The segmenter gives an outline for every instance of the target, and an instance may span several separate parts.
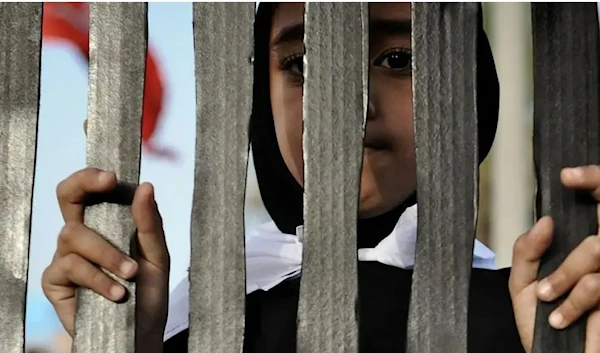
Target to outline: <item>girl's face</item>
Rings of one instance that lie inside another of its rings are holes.
[[[415,191],[416,183],[415,147],[412,114],[411,51],[411,10],[410,3],[372,3],[370,7],[370,87],[361,181],[359,217],[364,218],[372,217],[388,212],[408,198]],[[274,12],[270,36],[270,95],[278,143],[285,163],[297,181],[303,186],[302,116],[303,72],[303,23],[304,3],[279,3]]]

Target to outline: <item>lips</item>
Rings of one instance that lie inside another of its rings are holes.
[[[363,144],[364,149],[379,150],[389,150],[392,146],[391,141],[387,138],[381,135],[371,135],[367,134],[364,139]]]

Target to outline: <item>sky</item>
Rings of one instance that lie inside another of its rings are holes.
[[[31,240],[26,337],[28,344],[41,344],[48,341],[60,325],[49,302],[45,298],[41,289],[41,278],[43,271],[49,264],[56,249],[57,237],[63,224],[56,198],[56,187],[59,182],[74,172],[85,167],[85,138],[83,127],[87,109],[87,64],[69,44],[44,44],[42,52],[41,92]],[[175,148],[180,156],[179,161],[175,163],[146,156],[142,157],[141,182],[148,181],[154,183],[157,202],[163,218],[167,242],[172,259],[170,287],[172,288],[185,277],[189,263],[189,243],[191,207],[193,190],[195,135],[195,85],[192,22],[192,3],[149,3],[149,40],[162,69],[165,82],[166,94],[161,123],[155,140],[161,145]],[[248,185],[250,209],[246,216],[248,227],[267,219],[263,209],[255,204],[257,192],[254,176],[250,172]]]

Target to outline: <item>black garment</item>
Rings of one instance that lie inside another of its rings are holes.
[[[359,330],[360,353],[404,353],[412,271],[397,268],[373,262],[360,262],[359,267],[359,294],[360,298],[359,315],[361,319]],[[516,327],[507,284],[509,269],[495,271],[476,269],[472,269],[468,324],[468,353],[524,353]],[[247,296],[246,327],[244,353],[294,353],[296,340],[296,317],[300,279],[294,279],[282,283],[269,291],[257,291]],[[187,353],[187,341],[188,333],[186,329],[166,342],[164,353]]]
[[[250,137],[256,173],[262,199],[268,212],[280,231],[287,234],[295,234],[296,227],[303,224],[303,190],[290,173],[282,158],[276,138],[270,99],[269,74],[269,38],[272,14],[275,7],[274,3],[260,3],[255,22],[255,34],[253,109],[250,121]],[[395,353],[404,351],[412,271],[371,262],[358,264],[359,277],[360,325],[359,332],[361,353]],[[509,270],[495,271],[472,269],[468,328],[469,353],[524,353],[516,327],[508,287]],[[244,353],[295,353],[297,307],[298,303],[299,278],[283,282],[269,291],[257,291],[247,296],[246,328]],[[478,102],[480,159],[484,159],[492,145],[497,125],[499,101],[499,86],[491,50],[480,17],[478,39],[477,104]],[[358,248],[372,248],[390,234],[404,210],[416,202],[414,195],[393,210],[375,218],[358,220]],[[187,329],[168,340],[165,345],[165,353],[187,353]]]
[[[295,234],[296,227],[303,224],[303,189],[296,181],[287,168],[280,152],[275,132],[270,96],[269,63],[269,39],[273,12],[277,4],[261,2],[256,16],[255,29],[253,106],[250,122],[250,137],[256,174],[263,203],[279,230],[287,234]],[[479,150],[479,155],[481,162],[486,157],[493,143],[497,127],[499,104],[499,84],[492,54],[486,35],[483,30],[483,21],[481,15],[478,21],[477,84],[477,97]],[[387,213],[371,219],[361,219],[358,223],[358,235],[359,241],[370,238],[384,239],[392,231],[405,207],[416,203],[416,194],[404,203]]]

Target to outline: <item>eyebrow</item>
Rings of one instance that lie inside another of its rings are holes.
[[[369,21],[369,31],[378,35],[390,35],[394,36],[403,35],[411,34],[411,20],[409,19],[398,20],[384,19]],[[272,46],[274,49],[283,45],[295,42],[302,41],[304,36],[304,24],[300,22],[286,26],[279,30],[272,41]]]
[[[393,36],[406,35],[411,33],[411,20],[409,19],[396,20],[388,19],[378,19],[369,22],[369,29],[370,33],[375,33],[378,35],[389,35]]]
[[[304,26],[303,22],[299,22],[284,27],[278,31],[272,41],[273,50],[283,45],[299,41],[303,41],[304,33]]]

